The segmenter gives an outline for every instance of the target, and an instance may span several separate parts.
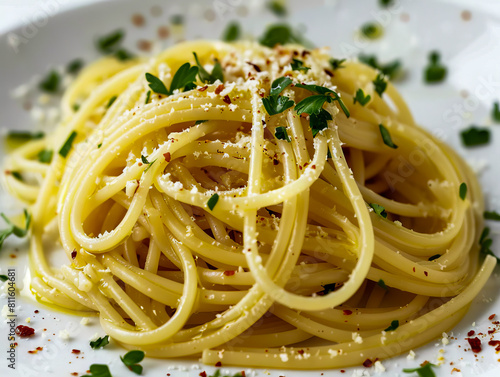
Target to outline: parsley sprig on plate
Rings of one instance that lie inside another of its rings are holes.
[[[175,90],[180,89],[184,91],[192,89],[196,87],[196,76],[198,75],[199,69],[197,66],[192,66],[188,63],[185,63],[178,69],[173,78],[169,90],[165,85],[162,80],[155,76],[150,73],[145,74],[147,80],[152,91],[159,94],[167,95],[172,95]]]
[[[25,227],[21,228],[12,223],[3,212],[0,215],[4,220],[7,223],[8,227],[4,229],[0,230],[0,251],[3,244],[4,240],[11,235],[14,235],[19,238],[24,238],[27,234],[30,226],[31,220],[31,216],[25,208],[24,212],[25,220]]]

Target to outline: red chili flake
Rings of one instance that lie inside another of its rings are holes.
[[[32,354],[36,354],[39,352],[36,350],[29,350],[28,353]]]
[[[304,354],[304,350],[302,349],[301,349],[297,351],[299,353],[297,354],[303,355]]]
[[[79,354],[82,352],[80,350],[76,349],[72,349],[72,353],[75,354]]]
[[[451,373],[456,372],[460,373],[462,371],[460,369],[454,368],[453,368],[451,372]]]
[[[488,345],[496,347],[496,346],[500,345],[500,340],[490,340],[488,343]]]
[[[34,313],[37,314],[39,313],[39,310],[35,310]]]
[[[275,159],[273,159],[273,165],[275,165],[275,166],[279,164],[279,160]]]
[[[314,171],[316,169],[316,165],[312,165],[311,167]]]
[[[413,267],[413,272],[415,272],[415,267]]]
[[[232,270],[226,270],[228,271],[224,271],[224,275],[227,276],[232,276],[234,275],[236,271]]]
[[[478,353],[481,352],[482,348],[481,347],[481,342],[479,338],[477,337],[473,338],[467,338],[467,340],[469,343],[471,347],[471,349],[474,353]]]
[[[310,54],[310,51],[307,50],[303,50],[302,53],[302,57],[304,57]]]
[[[218,95],[223,91],[225,87],[224,84],[221,84],[215,89],[214,93]]]
[[[231,104],[232,103],[231,100],[227,94],[223,99],[224,102],[228,104]]]
[[[201,371],[203,372],[199,373],[199,376],[202,377],[207,377],[207,373],[205,371]]]
[[[333,77],[334,75],[335,74],[331,71],[327,69],[324,69],[324,71],[328,76]]]
[[[163,154],[164,158],[166,162],[170,162],[171,160],[171,156],[170,152],[167,152]]]
[[[251,65],[257,72],[261,72],[261,68],[257,65],[251,62],[247,61],[246,63],[249,65]]]
[[[419,365],[422,367],[423,367],[427,365],[428,363],[429,365],[429,361],[427,360],[424,361],[424,362]]]
[[[214,365],[217,367],[221,367],[222,365],[221,361],[219,361]]]
[[[363,366],[367,368],[370,368],[373,364],[373,363],[370,359],[366,359],[363,363]]]
[[[244,370],[243,369],[240,373],[242,377],[246,377],[246,374]]]
[[[424,271],[425,276],[428,276],[428,272],[426,271]]]
[[[352,311],[350,310],[343,310],[343,315],[351,315],[352,313]]]
[[[36,348],[38,351],[42,351],[43,349],[43,347],[38,347]]]
[[[470,330],[467,335],[470,337],[474,335],[475,333],[475,331],[474,330]]]
[[[202,92],[206,90],[208,87],[208,85],[206,85],[198,89],[198,91]]]
[[[78,373],[76,372],[72,372],[71,375],[74,376],[78,376]]]
[[[32,328],[27,326],[21,325],[20,325],[16,327],[15,333],[21,337],[29,337],[34,335],[35,334],[35,330]]]
[[[490,315],[488,319],[490,320],[490,321],[494,319],[496,315],[495,314],[491,314],[493,315]]]
[[[340,370],[341,373],[345,373],[345,370]]]
[[[18,257],[14,254],[10,254],[10,258],[16,258]]]
[[[77,252],[75,248],[71,253],[71,258],[74,259],[76,258],[77,254]]]

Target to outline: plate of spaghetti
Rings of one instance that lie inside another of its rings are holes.
[[[392,376],[499,375],[500,337],[496,238],[500,216],[497,126],[500,122],[498,70],[500,24],[486,2],[466,7],[445,2],[373,1],[260,1],[250,2],[217,0],[213,2],[113,1],[67,9],[0,34],[0,124],[3,129],[0,276],[2,282],[2,375],[15,376],[215,376]]]

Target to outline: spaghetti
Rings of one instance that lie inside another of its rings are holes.
[[[376,87],[377,71],[353,60],[332,71],[325,49],[307,50],[297,45],[277,46],[272,49],[251,43],[194,42],[181,43],[148,61],[117,62],[109,57],[85,68],[62,99],[63,120],[50,136],[26,144],[9,156],[6,169],[34,177],[29,183],[5,177],[13,194],[31,204],[32,220],[31,250],[32,290],[41,302],[86,316],[97,314],[106,333],[126,348],[144,350],[149,357],[202,356],[205,363],[294,369],[331,368],[361,365],[365,359],[388,358],[427,343],[452,327],[461,319],[495,267],[495,259],[488,256],[480,266],[478,244],[483,202],[477,180],[463,161],[448,147],[416,125],[404,101],[389,82],[383,95]],[[57,268],[48,262],[46,246],[53,242],[55,229],[71,264]],[[194,83],[178,86],[176,72],[200,63]],[[55,150],[51,164],[35,161],[42,150]],[[321,101],[318,110],[296,108],[302,100]],[[371,98],[361,103],[354,98],[359,88]],[[266,99],[275,101],[276,113],[269,116]],[[465,183],[469,191],[462,199],[458,188]]]

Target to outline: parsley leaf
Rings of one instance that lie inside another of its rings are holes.
[[[146,73],[145,75],[150,87],[153,92],[160,94],[169,95],[170,93],[163,82],[158,78],[150,73]]]
[[[4,220],[7,224],[9,226],[5,229],[0,230],[0,250],[6,238],[13,234],[14,235],[19,238],[24,238],[27,234],[30,226],[31,220],[31,216],[25,208],[24,212],[25,220],[25,228],[23,229],[15,225],[8,219],[4,213],[0,213],[0,215]]]
[[[466,183],[462,182],[460,185],[459,190],[459,195],[462,200],[465,200],[467,193],[467,187]]]
[[[291,64],[292,70],[301,71],[307,71],[311,69],[312,68],[304,66],[303,61],[297,59],[293,59],[292,63]]]
[[[68,138],[60,149],[58,154],[65,158],[69,153],[71,149],[73,142],[77,135],[77,133],[76,131],[72,131]]]
[[[350,113],[338,94],[334,91],[324,87],[316,85],[309,85],[297,84],[294,86],[301,88],[309,90],[317,93],[326,95],[327,99],[325,100],[330,103],[332,100],[337,101],[338,101],[339,105],[346,116],[348,118],[350,117]],[[296,105],[299,106],[300,102]]]
[[[105,335],[104,337],[101,337],[94,341],[91,341],[90,343],[90,347],[93,349],[99,349],[104,347],[109,344],[109,335]]]
[[[10,174],[15,178],[20,181],[23,181],[22,175],[17,171],[11,171]]]
[[[295,35],[289,25],[283,24],[275,24],[268,27],[263,35],[259,41],[262,45],[273,48],[275,45],[279,44],[283,45],[289,43],[301,43],[301,39]]]
[[[500,214],[495,211],[485,211],[483,215],[484,217],[484,219],[491,220],[500,221]]]
[[[28,141],[30,140],[43,138],[46,135],[42,132],[37,132],[33,133],[28,131],[16,131],[12,130],[8,133],[7,137],[12,140],[23,141]]]
[[[8,280],[10,279],[5,275],[0,275],[0,279],[3,283],[4,282]]]
[[[148,103],[150,99],[151,94],[151,90],[148,90],[147,94],[146,95],[145,104],[149,104]]]
[[[395,0],[379,0],[379,3],[381,7],[389,7],[393,5],[394,1]]]
[[[261,99],[266,110],[269,115],[275,115],[280,113],[293,106],[295,102],[291,100],[285,96],[269,96]]]
[[[384,280],[381,279],[377,282],[378,286],[379,286],[385,290],[388,290],[388,288],[384,281]]]
[[[387,331],[392,331],[396,330],[399,326],[399,322],[398,320],[394,320],[392,321],[390,326],[383,331],[389,332]]]
[[[224,31],[221,39],[227,42],[231,42],[240,39],[241,35],[241,30],[240,25],[238,22],[234,21],[230,23],[229,23]]]
[[[112,377],[112,376],[107,365],[103,364],[92,364],[89,368],[91,374],[89,375],[84,375],[81,377]]]
[[[358,58],[360,62],[370,66],[380,71],[391,80],[393,79],[401,73],[401,63],[398,59],[391,62],[385,63],[387,64],[382,64],[378,62],[378,58],[374,55],[367,55],[361,54]]]
[[[486,128],[481,128],[473,125],[467,129],[461,131],[461,136],[462,142],[466,147],[470,147],[482,145],[490,143],[490,131]]]
[[[116,94],[115,96],[111,97],[106,106],[106,109],[109,109],[115,101],[117,98]]]
[[[330,113],[326,110],[322,108],[321,108],[319,112],[310,114],[310,125],[312,132],[313,137],[314,137],[321,131],[327,128],[328,126],[327,120],[333,120],[333,119]]]
[[[492,243],[493,245],[493,240],[490,238],[488,238],[490,232],[490,228],[489,227],[485,227],[482,232],[479,239],[480,251],[480,253],[486,255],[490,255],[496,258],[497,259],[497,263],[500,263],[500,258],[499,258],[495,255],[491,249]]]
[[[431,368],[437,366],[435,365],[430,363],[426,363],[425,365],[419,368],[407,368],[403,369],[404,374],[405,373],[412,373],[416,372],[417,373],[419,377],[434,377],[436,376],[434,372]]]
[[[285,140],[289,142],[291,142],[291,140],[287,132],[286,127],[280,126],[275,128],[275,137],[280,140]]]
[[[378,204],[374,203],[369,203],[370,207],[373,209],[375,213],[383,218],[387,218],[387,212],[386,212],[384,207]]]
[[[213,210],[219,199],[219,195],[216,193],[210,197],[210,198],[207,203],[207,207],[208,206],[210,210]]]
[[[437,259],[441,257],[441,254],[436,254],[428,258],[428,261],[432,261]]]
[[[280,94],[287,87],[292,83],[292,80],[288,77],[282,77],[275,80],[274,80],[271,86],[270,95],[272,96],[276,96]]]
[[[377,76],[372,82],[374,86],[375,91],[377,92],[380,97],[382,97],[382,95],[385,91],[387,87],[387,80],[386,82],[382,74],[378,74]]]
[[[184,16],[181,14],[173,14],[170,20],[173,25],[180,25],[184,24]]]
[[[441,64],[440,59],[440,54],[436,51],[432,51],[429,55],[429,62],[427,66],[424,71],[424,81],[428,83],[437,83],[442,81],[446,78],[447,72],[447,68]]]
[[[224,81],[222,69],[222,67],[219,61],[216,61],[216,62],[212,70],[212,73],[208,73],[203,66],[199,62],[197,54],[193,52],[198,69],[198,75],[201,81],[205,83],[213,84],[216,80]]]
[[[41,90],[50,93],[55,93],[58,91],[60,82],[61,80],[59,74],[54,70],[53,70],[40,82],[39,87]]]
[[[188,63],[185,63],[178,69],[173,78],[171,83],[170,92],[171,95],[176,89],[184,89],[189,86],[195,83],[198,72],[198,67],[192,66]]]
[[[324,95],[311,95],[313,96],[306,97],[295,106],[295,109],[298,115],[305,113],[310,115],[314,113],[318,113],[324,104],[330,98],[331,103],[331,97]]]
[[[67,72],[71,74],[75,74],[79,72],[82,68],[84,65],[84,64],[83,60],[79,59],[75,59],[69,63],[68,64],[66,68]]]
[[[223,376],[222,375],[220,371],[220,369],[217,369],[213,375],[208,377],[231,377],[231,376],[227,375]],[[241,373],[239,372],[238,372],[232,376],[232,377],[243,377]]]
[[[362,89],[358,89],[356,92],[355,97],[354,95],[353,103],[359,102],[360,104],[360,105],[364,106],[370,101],[371,97],[370,95],[365,95]]]
[[[273,1],[267,3],[267,7],[277,16],[280,17],[284,17],[287,15],[287,11],[282,1],[277,0],[273,0]]]
[[[101,37],[97,41],[97,47],[99,51],[105,54],[113,53],[117,50],[122,41],[124,37],[124,30],[117,30]]]
[[[144,352],[139,350],[134,350],[127,352],[123,357],[121,355],[120,358],[125,365],[133,372],[139,375],[141,374],[143,370],[142,366],[137,363],[140,363],[144,358]]]
[[[345,59],[337,59],[331,58],[329,61],[330,64],[333,70],[335,70],[341,68],[345,68],[345,66],[341,65],[347,60]]]
[[[361,28],[361,32],[366,38],[371,39],[376,39],[380,38],[383,34],[383,30],[382,26],[378,24],[373,22],[371,22],[364,24]]]
[[[129,60],[134,58],[135,56],[134,54],[127,50],[123,48],[119,48],[114,54],[114,55],[118,60],[123,61]]]
[[[398,146],[393,142],[390,134],[386,127],[381,124],[379,124],[379,128],[384,144],[394,149],[398,148]]]
[[[38,160],[43,163],[50,163],[52,160],[53,155],[53,151],[51,150],[44,149],[38,153]]]
[[[495,122],[500,123],[500,106],[499,102],[495,102],[494,105],[492,113],[492,117]]]

